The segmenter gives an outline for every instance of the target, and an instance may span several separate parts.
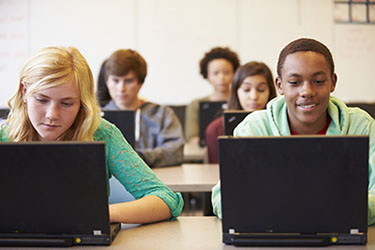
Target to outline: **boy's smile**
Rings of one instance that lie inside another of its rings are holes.
[[[316,52],[308,51],[306,52],[298,52],[288,55],[285,59],[281,72],[281,77],[276,78],[276,85],[280,94],[284,94],[288,112],[289,124],[291,128],[299,134],[316,134],[325,127],[327,116],[327,109],[329,101],[330,93],[334,91],[337,79],[336,75],[331,72],[328,64],[324,56]]]

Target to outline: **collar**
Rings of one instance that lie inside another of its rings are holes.
[[[317,135],[325,135],[327,131],[331,121],[330,115],[329,117],[328,115],[326,123],[322,130],[317,133]],[[291,135],[299,135],[298,133],[290,128]]]

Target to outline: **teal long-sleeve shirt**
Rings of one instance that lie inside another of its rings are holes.
[[[375,173],[374,169],[375,165],[375,122],[373,118],[364,111],[358,108],[348,108],[343,102],[336,98],[331,96],[328,106],[327,112],[331,118],[331,122],[325,135],[369,135],[369,184],[368,188],[369,192],[368,207],[368,224],[371,225],[375,223]],[[266,110],[256,111],[247,116],[234,130],[234,136],[291,136],[290,131],[287,113],[287,108],[284,97],[280,96],[270,101],[267,105]],[[214,212],[220,219],[222,214],[221,209],[221,205],[220,182],[212,189],[212,203]]]
[[[107,173],[108,179],[114,176],[125,188],[129,192],[137,199],[141,198],[148,195],[155,195],[162,199],[169,207],[174,220],[181,212],[184,204],[181,194],[172,192],[168,187],[164,185],[161,181],[153,172],[128,143],[118,128],[102,118],[102,122],[94,135],[94,141],[105,141],[106,161]],[[7,129],[6,124],[0,130],[0,142],[9,141],[6,131]]]

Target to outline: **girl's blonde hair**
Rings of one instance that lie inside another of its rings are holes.
[[[21,71],[19,84],[17,92],[12,96],[8,103],[10,109],[10,113],[6,122],[9,140],[18,142],[25,141],[37,141],[39,137],[37,132],[32,125],[29,119],[27,109],[27,105],[24,101],[25,98],[34,93],[48,88],[58,86],[73,81],[79,91],[80,99],[80,108],[75,120],[71,127],[56,140],[62,141],[66,140],[83,141],[93,141],[94,134],[101,122],[100,109],[95,97],[94,90],[94,83],[92,73],[86,60],[76,48],[72,47],[48,47],[41,50],[27,61]],[[23,95],[23,85],[26,90],[25,95]]]

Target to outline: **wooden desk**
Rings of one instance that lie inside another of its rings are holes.
[[[290,248],[270,248],[262,247],[258,248],[238,247],[222,244],[221,221],[215,217],[179,217],[178,220],[170,222],[171,221],[162,222],[146,225],[129,225],[123,224],[122,229],[110,247],[106,246],[89,246],[85,247],[77,246],[71,250],[87,249],[104,250],[111,249],[142,250],[146,249],[181,250],[217,250],[221,249],[225,250],[232,249],[242,250],[251,249],[259,249],[263,250],[270,249],[280,249],[284,250]],[[329,249],[375,249],[375,227],[369,227],[369,231],[368,244],[364,246],[330,246]],[[46,250],[55,249],[61,250],[61,248],[42,248]],[[303,249],[310,250],[313,248],[293,248],[299,250]],[[314,248],[312,249],[323,249],[327,250],[329,248]],[[36,249],[34,248],[19,248],[24,250],[27,249]]]
[[[174,249],[183,250],[189,250],[193,249],[198,250],[205,249],[209,250],[224,249],[238,249],[242,250],[249,249],[255,249],[248,247],[235,247],[230,245],[226,245],[222,243],[221,221],[215,217],[209,217],[179,217],[177,221],[156,223],[151,225],[145,225],[137,227],[138,228],[125,229],[125,225],[120,234],[111,247],[120,249],[122,247],[126,249],[136,249],[140,250],[145,249],[161,249],[170,250]],[[344,246],[342,245],[329,247],[337,249],[375,249],[375,227],[369,227],[369,235],[368,244],[364,246]],[[262,250],[275,248],[258,247]],[[311,250],[311,247],[307,248],[298,248],[298,250],[304,249]],[[286,249],[285,247],[280,249]]]
[[[163,183],[176,192],[211,192],[213,186],[218,182],[219,178],[219,168],[218,164],[183,164],[180,166],[161,168],[157,168],[153,169],[154,173],[163,181]]]
[[[200,147],[198,143],[199,142],[189,142],[184,145],[184,162],[187,163],[195,163],[200,162],[198,163],[208,162],[206,161],[207,155],[207,151],[206,147]]]

